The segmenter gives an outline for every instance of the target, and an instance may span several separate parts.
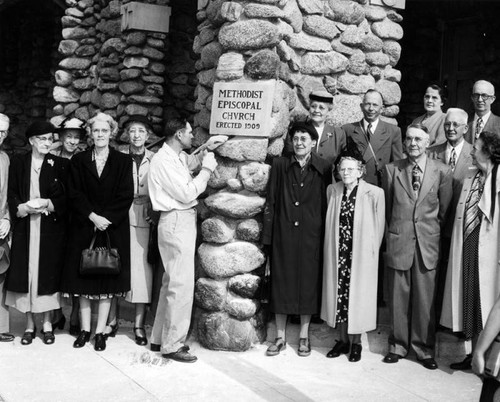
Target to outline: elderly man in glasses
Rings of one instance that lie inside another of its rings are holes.
[[[471,98],[474,108],[475,113],[472,121],[468,123],[469,128],[465,137],[466,141],[473,144],[481,132],[486,131],[497,133],[500,137],[500,117],[491,112],[491,106],[495,99],[495,88],[490,82],[483,80],[475,81],[472,92]]]

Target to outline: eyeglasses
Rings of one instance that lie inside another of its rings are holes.
[[[53,142],[54,140],[52,135],[48,136],[34,136],[34,138],[41,142]]]
[[[8,134],[8,130],[0,130],[0,137],[6,137]]]
[[[472,97],[472,99],[477,101],[478,100],[481,98],[486,101],[492,99],[496,97],[493,95],[483,94],[473,93],[471,97]]]
[[[466,125],[466,123],[465,123],[447,122],[443,124],[443,125],[445,129],[448,129],[452,127],[454,128],[458,128]]]
[[[359,170],[359,168],[339,168],[339,172],[346,173],[344,172],[351,173],[355,171]]]

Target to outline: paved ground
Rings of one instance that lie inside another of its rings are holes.
[[[345,356],[334,359],[324,358],[328,348],[313,348],[312,355],[304,359],[296,355],[296,346],[290,345],[279,357],[265,357],[266,345],[258,345],[245,353],[217,352],[206,350],[196,343],[190,346],[199,359],[198,363],[186,364],[164,360],[159,354],[150,352],[148,348],[135,345],[131,329],[133,324],[121,321],[121,327],[116,337],[110,340],[105,351],[95,353],[92,343],[80,350],[71,348],[74,338],[65,331],[56,333],[55,345],[44,345],[38,336],[30,346],[21,345],[19,336],[24,328],[24,317],[17,312],[11,315],[12,331],[17,337],[13,343],[0,343],[0,401],[12,402],[59,401],[304,401],[477,401],[482,383],[470,372],[453,372],[447,367],[452,357],[437,359],[441,367],[435,371],[428,371],[410,357],[392,365],[382,363],[383,354],[371,352],[367,346],[369,338],[364,336],[363,359],[357,363],[350,363]]]

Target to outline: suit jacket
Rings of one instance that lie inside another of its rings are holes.
[[[335,165],[339,156],[346,145],[346,135],[343,129],[339,127],[335,127],[331,125],[325,125],[320,139],[318,147],[313,149],[313,153],[315,153],[320,157],[328,161],[333,168]]]
[[[462,150],[458,159],[454,170],[452,174],[453,188],[453,196],[446,219],[443,235],[446,237],[451,238],[455,213],[458,201],[462,192],[463,182],[469,171],[472,166],[472,158],[471,153],[472,149],[472,145],[465,141],[463,145]],[[428,156],[432,159],[438,160],[444,164],[448,164],[446,157],[446,150],[447,142],[437,145],[428,149]]]
[[[413,264],[415,252],[418,248],[422,256],[423,263],[427,270],[432,270],[436,268],[439,260],[440,244],[440,236],[448,208],[452,198],[452,177],[450,168],[438,161],[427,158],[426,165],[418,198],[414,193],[411,182],[413,163],[408,159],[403,159],[390,164],[386,165],[383,177],[383,186],[386,196],[386,216],[388,232],[386,238],[387,248],[385,261],[388,267],[397,270],[409,270]]]
[[[495,115],[491,113],[482,131],[496,132],[500,137],[500,117]],[[473,131],[473,119],[468,122],[468,131],[464,136],[465,140],[471,144],[474,144],[475,138],[475,134]]]
[[[379,174],[377,174],[377,169],[373,153],[368,145],[367,137],[364,131],[362,120],[361,122],[347,124],[342,127],[347,135],[347,141],[352,141],[363,156],[366,166],[366,175],[364,178],[368,183],[381,186],[380,175],[385,165],[396,160],[403,158],[402,141],[401,131],[399,127],[379,120],[377,127],[370,140],[370,143],[377,159]]]

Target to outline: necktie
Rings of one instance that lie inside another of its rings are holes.
[[[412,186],[415,193],[418,194],[421,184],[420,169],[418,165],[419,164],[415,164],[412,170]]]
[[[456,161],[457,157],[455,148],[453,147],[450,154],[449,164],[451,169],[454,170],[456,165]]]
[[[476,127],[475,138],[478,138],[481,132],[482,132],[483,124],[482,118],[478,118],[477,122],[476,123]]]
[[[368,142],[371,138],[373,134],[372,127],[372,123],[369,123],[367,129]]]
[[[484,186],[483,177],[482,171],[478,171],[475,176],[471,185],[471,189],[467,197],[465,205],[464,222],[464,241],[480,223],[481,212],[478,206],[483,190]]]

